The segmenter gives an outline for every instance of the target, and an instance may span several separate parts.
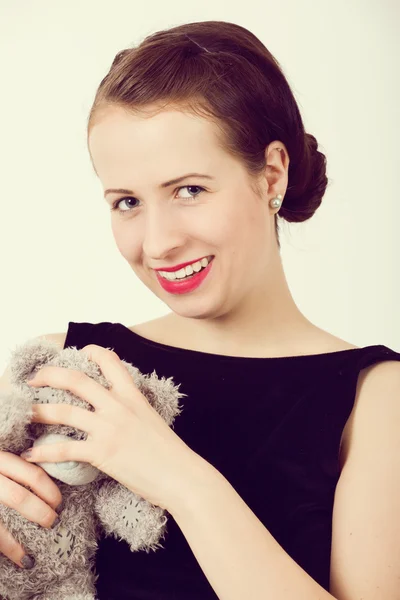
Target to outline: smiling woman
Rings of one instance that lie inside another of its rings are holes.
[[[172,309],[166,317],[129,329],[98,323],[101,344],[110,339],[124,354],[141,356],[143,367],[173,374],[187,386],[192,404],[195,397],[207,416],[205,396],[211,396],[215,429],[187,407],[188,421],[179,420],[181,435],[232,482],[281,546],[270,546],[271,538],[248,534],[248,547],[243,529],[233,537],[243,540],[234,553],[234,540],[214,526],[222,514],[205,514],[198,531],[189,517],[179,524],[210,584],[221,600],[239,598],[323,598],[322,588],[340,591],[341,597],[371,596],[378,585],[394,600],[396,576],[388,577],[383,560],[374,585],[358,575],[360,567],[354,562],[351,575],[337,559],[338,554],[349,553],[348,537],[353,529],[362,530],[354,500],[358,490],[350,483],[347,457],[362,457],[351,465],[359,473],[366,470],[363,446],[353,446],[369,432],[357,433],[357,418],[364,423],[375,421],[361,418],[369,389],[358,380],[382,360],[400,361],[400,355],[383,346],[359,348],[317,327],[303,315],[293,300],[281,262],[278,218],[297,223],[311,218],[321,203],[327,184],[326,159],[313,135],[305,132],[299,109],[280,65],[260,40],[244,28],[231,23],[210,21],[182,25],[150,35],[137,47],[119,51],[99,87],[88,119],[88,145],[93,165],[116,211],[112,211],[112,229],[119,251],[142,282]],[[154,580],[175,562],[191,564],[177,530],[166,552],[153,561],[138,557],[135,563]],[[197,576],[193,563],[187,580],[171,572],[154,597],[170,590],[177,597],[206,598],[214,596]],[[116,590],[115,564],[108,578],[109,557],[120,553],[118,581],[122,581],[131,559],[113,544],[101,550],[99,590],[104,597]],[[170,187],[184,183],[189,191],[204,185],[189,202]],[[379,499],[365,518],[380,529]],[[93,335],[84,323],[70,338],[75,343]],[[226,426],[227,411],[242,414],[241,426]],[[369,543],[361,534],[353,547],[355,557]],[[146,577],[139,586],[146,596],[151,586]],[[398,498],[400,482],[385,490]],[[241,517],[233,509],[225,528]],[[364,571],[371,573],[372,548],[369,560],[365,559]],[[242,513],[242,528],[253,528]],[[335,489],[341,499],[333,511]],[[393,378],[398,379],[398,365],[393,363]],[[282,575],[275,579],[266,565]],[[251,407],[247,387],[252,386]],[[374,476],[371,472],[369,483],[374,488]],[[331,554],[332,534],[336,544]],[[226,543],[217,544],[218,534]],[[336,530],[331,532],[334,514]]]
[[[120,51],[99,86],[88,118],[87,141],[92,165],[105,191],[116,246],[138,279],[172,311],[164,317],[129,328],[120,323],[69,323],[64,347],[85,348],[88,344],[113,349],[116,355],[108,366],[117,369],[118,356],[145,373],[172,378],[186,397],[171,436],[148,410],[143,423],[133,415],[136,399],[120,385],[121,396],[133,409],[129,415],[110,401],[96,422],[96,446],[99,452],[112,441],[117,456],[115,477],[129,487],[149,478],[141,493],[164,503],[157,494],[165,477],[175,483],[165,506],[172,516],[164,546],[155,553],[132,552],[122,540],[102,539],[96,560],[98,600],[246,600],[331,600],[377,600],[377,589],[385,600],[398,600],[400,529],[398,514],[400,498],[399,438],[400,354],[382,344],[358,347],[319,328],[306,317],[295,303],[282,266],[278,221],[302,222],[311,218],[321,204],[327,186],[326,159],[313,135],[306,132],[295,98],[277,60],[254,34],[239,25],[218,20],[185,24],[148,35],[138,46]],[[38,411],[42,418],[63,419],[50,405]],[[109,423],[117,423],[117,435],[107,435]]]

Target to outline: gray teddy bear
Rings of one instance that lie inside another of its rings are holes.
[[[55,480],[63,496],[61,522],[53,529],[47,529],[27,519],[15,510],[0,503],[0,520],[27,552],[35,557],[35,566],[31,569],[22,569],[0,553],[0,595],[9,600],[94,600],[96,576],[94,569],[94,560],[99,538],[103,535],[112,535],[127,542],[131,551],[163,549],[160,540],[165,537],[167,517],[165,510],[138,496],[88,463],[64,462],[60,463],[40,463],[41,467]],[[61,350],[52,342],[39,338],[27,342],[12,352],[10,363],[12,392],[0,392],[0,450],[19,454],[32,446],[69,440],[85,440],[88,434],[68,426],[31,423],[33,403],[66,403],[94,411],[92,406],[69,391],[48,387],[32,388],[25,383],[31,374],[46,365],[70,368],[81,371],[107,389],[112,387],[102,374],[99,366],[74,347]],[[181,411],[178,400],[184,396],[170,378],[158,378],[154,370],[151,375],[143,375],[137,368],[122,360],[139,390],[170,426]]]

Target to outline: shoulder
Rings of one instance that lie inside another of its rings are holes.
[[[360,428],[373,427],[375,416],[380,415],[387,419],[391,411],[400,408],[400,396],[393,392],[393,387],[397,387],[397,394],[400,394],[400,361],[386,360],[362,369],[359,373],[354,403],[351,413],[343,432],[340,454],[340,464],[342,469],[353,452]]]
[[[55,343],[59,345],[60,349],[63,349],[64,347],[67,335],[67,331],[62,333],[55,333],[47,334],[37,337],[43,338],[47,340]]]
[[[304,346],[308,342],[312,351],[316,353],[326,353],[354,349],[359,347],[338,337],[312,324],[310,331],[306,333],[303,343]]]
[[[341,473],[335,492],[332,527],[331,584],[330,592],[336,597],[372,597],[378,588],[383,598],[397,598],[400,575],[400,557],[399,553],[400,523],[398,516],[398,507],[400,503],[400,362],[390,360],[377,363],[362,370],[358,379],[355,402],[349,424]]]
[[[60,349],[64,348],[67,332],[63,333],[52,333],[39,336],[35,339],[45,339],[58,345],[59,345]],[[0,378],[0,390],[4,390],[9,389],[11,385],[10,380],[11,370],[9,365],[7,365],[6,369]]]

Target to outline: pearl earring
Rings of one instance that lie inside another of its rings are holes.
[[[281,205],[282,199],[282,195],[280,194],[278,194],[276,198],[272,199],[270,202],[270,206],[273,208],[279,208]]]

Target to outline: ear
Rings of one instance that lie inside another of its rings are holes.
[[[264,175],[264,182],[266,189],[265,191],[268,196],[268,201],[280,194],[284,197],[288,184],[288,172],[290,160],[286,147],[281,141],[272,141],[267,147],[265,153],[266,165]]]

